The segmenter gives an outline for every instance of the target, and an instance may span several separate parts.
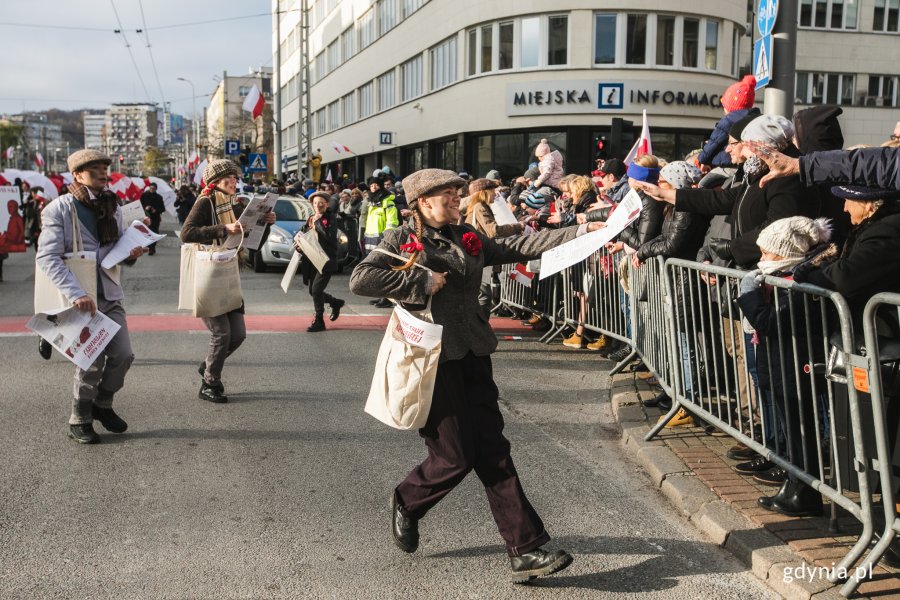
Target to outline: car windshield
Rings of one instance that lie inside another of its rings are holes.
[[[296,205],[288,200],[278,200],[275,205],[276,221],[298,221],[305,220],[299,215]]]

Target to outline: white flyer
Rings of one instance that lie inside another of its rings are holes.
[[[102,261],[101,266],[105,269],[110,269],[122,261],[128,258],[132,250],[136,247],[147,247],[165,237],[165,234],[157,234],[153,232],[142,222],[137,220],[132,222],[131,226],[122,234],[114,246]]]
[[[619,204],[608,219],[604,228],[578,237],[571,241],[544,252],[541,257],[540,280],[550,276],[584,260],[618,236],[626,227],[640,216],[642,205],[642,199],[635,190],[631,190]]]
[[[281,282],[281,287],[285,293],[287,293],[295,276],[301,261],[301,254],[295,251],[292,254],[291,258]]]
[[[258,250],[261,245],[266,227],[266,215],[274,210],[275,205],[278,199],[278,195],[274,193],[268,193],[264,195],[255,195],[250,201],[238,219],[243,229],[243,243],[244,247],[254,251]],[[239,247],[241,239],[239,234],[234,234],[227,237],[224,245],[228,248]]]
[[[113,338],[120,328],[118,324],[98,310],[92,318],[90,312],[78,310],[75,306],[36,314],[28,322],[26,327],[38,334],[78,367],[85,370],[93,364]]]
[[[130,223],[134,221],[138,221],[143,222],[143,219],[147,216],[140,201],[135,201],[122,205],[120,208],[123,223]]]
[[[505,199],[497,195],[490,206],[492,212],[497,225],[503,225],[514,224],[518,222]]]

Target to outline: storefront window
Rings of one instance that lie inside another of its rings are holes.
[[[568,29],[568,16],[550,16],[548,20],[548,65],[563,65],[567,64]]]
[[[626,56],[626,63],[631,64],[646,64],[647,26],[647,16],[640,14],[629,14],[627,18],[627,33]]]
[[[403,173],[412,173],[421,169],[424,168],[423,162],[423,156],[424,154],[422,145],[412,148],[403,149]]]
[[[438,142],[434,144],[434,164],[435,168],[452,170],[456,172],[456,140],[450,140],[442,142]]]
[[[594,64],[615,64],[616,40],[616,14],[595,14],[595,31]]]

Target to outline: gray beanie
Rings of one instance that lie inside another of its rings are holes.
[[[682,161],[674,161],[665,165],[660,172],[660,178],[663,179],[676,189],[686,189],[691,187],[702,179],[702,172],[695,165]]]
[[[756,242],[760,249],[787,259],[803,258],[811,249],[831,239],[831,228],[829,219],[825,218],[812,219],[807,217],[795,216],[777,220],[766,227],[759,233]]]
[[[741,134],[741,141],[749,141],[760,142],[772,145],[778,150],[782,150],[792,143],[795,131],[793,123],[789,120],[779,115],[761,115],[746,125]]]
[[[501,176],[498,170],[491,170],[485,175],[485,179],[487,179],[499,181],[501,180]]]

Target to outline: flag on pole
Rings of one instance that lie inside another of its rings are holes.
[[[9,146],[5,151],[3,155],[5,159],[9,160],[13,157],[14,153],[14,146]]]
[[[649,129],[646,110],[643,110],[643,120],[641,136],[636,142],[623,161],[626,165],[630,165],[637,157],[647,154],[652,154],[652,146]]]
[[[203,172],[207,165],[207,160],[204,159],[197,167],[194,176],[193,181],[197,186],[201,186],[203,182],[202,179]]]
[[[353,152],[345,145],[339,143],[334,140],[331,144],[332,149],[339,154],[345,153],[352,154]]]
[[[333,182],[332,176],[331,169],[329,168],[326,175],[325,180],[325,181],[332,182]]]
[[[242,106],[243,110],[252,113],[252,119],[259,117],[262,113],[265,105],[265,101],[256,85],[253,86],[247,95]]]
[[[39,168],[43,168],[45,166],[45,162],[43,157],[40,152],[35,152],[35,156],[34,161],[35,165]]]

